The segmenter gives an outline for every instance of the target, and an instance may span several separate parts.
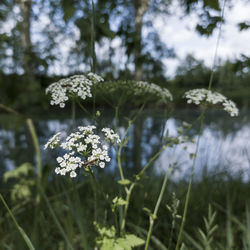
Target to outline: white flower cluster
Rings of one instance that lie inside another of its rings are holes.
[[[70,177],[74,178],[77,176],[76,169],[88,166],[98,166],[102,168],[105,168],[105,163],[110,161],[110,158],[108,154],[108,146],[104,143],[100,143],[100,136],[95,134],[94,133],[95,126],[79,126],[77,131],[69,135],[64,142],[60,143],[59,137],[60,133],[58,133],[50,139],[48,143],[45,146],[45,148],[55,148],[56,145],[68,152],[61,157],[57,157],[57,161],[60,166],[55,169],[56,174],[65,175],[70,172]],[[120,139],[118,135],[111,129],[107,128],[103,128],[104,135],[106,141],[116,142],[119,143]]]
[[[234,102],[230,100],[226,100],[222,105],[224,106],[224,110],[228,112],[231,116],[238,116],[239,112],[238,108],[237,108],[235,103]]]
[[[53,83],[47,88],[46,89],[46,94],[50,93],[51,95],[52,100],[50,102],[51,105],[58,105],[62,108],[66,107],[65,106],[65,102],[69,100],[70,97],[79,97],[83,100],[84,100],[88,97],[92,97],[91,88],[91,86],[98,83],[99,82],[103,81],[103,78],[91,72],[86,75],[88,76],[80,75],[75,75],[68,78],[62,79],[57,82]]]
[[[203,88],[201,89],[195,89],[188,91],[184,94],[184,96],[187,100],[187,103],[193,103],[197,105],[198,105],[203,102],[206,102],[212,104],[222,104],[224,110],[230,114],[232,116],[237,116],[239,112],[238,108],[237,108],[235,103],[233,101],[229,100],[223,95],[217,92],[213,92],[210,90],[208,90]]]
[[[105,136],[107,140],[114,144],[116,143],[119,144],[121,143],[121,141],[118,135],[115,133],[114,132],[112,129],[108,128],[103,128],[102,131],[103,132],[105,133]]]
[[[159,101],[166,103],[170,100],[171,102],[173,99],[173,97],[169,90],[166,88],[161,87],[153,83],[143,82],[145,81],[138,81],[131,80],[127,81],[110,81],[105,82],[102,84],[98,85],[104,93],[116,95],[121,93],[127,94],[127,96],[134,96],[143,97],[143,100],[145,100],[145,97],[151,99],[156,99]],[[136,98],[137,102],[140,99]]]
[[[53,149],[59,145],[60,141],[60,134],[61,134],[59,131],[58,133],[53,136],[53,137],[49,139],[49,141],[45,144],[44,149],[51,148],[49,149]]]
[[[94,83],[98,83],[104,81],[104,79],[100,76],[92,72],[91,72],[87,74],[88,78],[94,82]]]
[[[137,81],[139,82],[135,82],[135,90],[134,94],[136,95],[140,95],[145,93],[149,93],[154,95],[160,98],[163,102],[167,102],[167,100],[168,100],[172,101],[173,99],[172,95],[167,88],[163,88],[153,83],[150,83],[142,81]]]

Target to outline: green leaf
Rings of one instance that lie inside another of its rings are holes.
[[[116,232],[115,228],[113,225],[111,228],[105,227],[101,227],[98,223],[94,222],[94,227],[95,225],[97,232],[98,230],[98,234],[102,237],[100,238],[115,238]]]
[[[115,204],[117,206],[122,206],[127,204],[127,203],[123,198],[119,197],[115,197],[112,201],[114,205]]]
[[[140,246],[144,244],[145,242],[144,240],[140,238],[133,234],[126,234],[124,238],[119,238],[116,240],[115,247],[117,247],[113,249],[126,250],[130,250],[134,247]]]
[[[126,234],[125,237],[126,239],[132,247],[134,247],[142,245],[146,242],[142,239],[133,234]]]
[[[124,180],[120,180],[119,179],[118,184],[123,185],[128,185],[132,182],[131,181],[127,179],[122,179]]]
[[[100,250],[107,250],[114,249],[114,245],[115,245],[114,239],[112,239],[104,238],[102,241],[102,246],[101,244]]]
[[[29,180],[23,179],[22,181],[22,179],[12,187],[11,192],[11,201],[24,200],[22,201],[31,199],[32,195],[32,189],[35,185],[35,181],[33,180]]]
[[[24,176],[27,176],[30,172],[34,172],[34,168],[31,164],[27,162],[28,163],[23,163],[22,165],[17,168],[13,170],[7,171],[4,175],[4,182],[7,182],[9,179],[14,178],[20,178]]]
[[[112,201],[113,205],[112,203],[111,209],[112,207],[112,211],[113,213],[118,206],[123,206],[127,204],[127,200],[126,202],[123,198],[119,197],[115,197]]]

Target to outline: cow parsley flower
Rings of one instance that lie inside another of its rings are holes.
[[[91,88],[91,87],[99,82],[103,81],[103,78],[102,78],[96,74],[92,73],[88,73],[87,76],[83,75],[75,75],[68,78],[66,78],[62,79],[57,82],[53,83],[47,88],[46,89],[46,94],[50,94],[51,95],[51,99],[50,104],[53,105],[58,105],[62,108],[66,107],[65,106],[65,102],[69,100],[69,98],[74,97],[78,97],[84,100],[88,97],[92,97]]]
[[[136,98],[141,96],[144,103],[145,99],[161,102],[166,103],[173,100],[173,96],[172,95],[168,89],[155,84],[142,81],[138,81],[130,80],[128,81],[111,81],[105,82],[99,85],[97,85],[101,88],[102,92],[106,93],[109,95],[115,95],[123,93],[127,95],[128,96],[135,96],[137,101],[140,99]]]
[[[91,72],[87,74],[88,78],[94,82],[95,84],[100,82],[104,81],[104,79],[98,75],[94,73]]]
[[[237,108],[235,103],[234,102],[230,100],[226,100],[222,105],[224,106],[224,110],[228,112],[231,116],[238,116],[239,112],[238,108]]]
[[[104,140],[101,140],[100,136],[94,133],[96,126],[79,126],[76,132],[72,133],[66,137],[65,141],[61,142],[58,139],[59,133],[52,137],[45,146],[50,148],[54,148],[57,146],[64,150],[64,155],[56,157],[56,160],[59,165],[60,166],[55,169],[55,173],[61,175],[65,175],[69,173],[71,178],[77,177],[77,169],[94,166],[99,166],[100,168],[104,168],[106,163],[111,160],[108,154],[108,149],[107,142],[120,143],[120,138],[111,128],[105,128],[101,131],[104,132]]]
[[[58,146],[58,145],[60,142],[60,134],[61,134],[59,131],[58,133],[53,136],[53,137],[49,139],[49,141],[45,144],[44,149],[50,148],[53,149]]]
[[[164,102],[168,102],[166,101],[168,100],[172,101],[173,100],[173,96],[172,95],[167,88],[163,88],[158,85],[154,84],[155,83],[150,83],[142,81],[139,81],[134,83],[135,87],[135,91],[134,93],[135,95],[139,95],[149,93],[158,97]]]
[[[236,105],[233,101],[229,100],[223,95],[217,92],[212,92],[211,90],[207,90],[207,89],[202,88],[200,89],[195,89],[185,92],[184,97],[185,98],[187,99],[187,103],[193,103],[197,105],[201,104],[202,103],[219,104],[221,104],[224,110],[230,114],[232,116],[238,116],[239,111]]]
[[[114,144],[115,143],[120,144],[121,142],[121,141],[118,135],[115,133],[114,132],[112,129],[108,128],[103,128],[102,131],[103,132],[105,133],[105,136],[107,140]]]

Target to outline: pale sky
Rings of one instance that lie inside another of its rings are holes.
[[[216,42],[218,35],[218,29],[214,31],[213,35],[208,38],[204,36],[200,36],[195,30],[195,27],[198,21],[194,12],[192,15],[181,18],[181,8],[175,2],[171,6],[171,15],[167,17],[161,17],[160,15],[152,17],[153,25],[158,32],[162,41],[165,42],[168,48],[175,48],[177,59],[163,59],[167,69],[166,74],[168,76],[173,76],[177,66],[185,57],[188,53],[193,54],[195,58],[204,60],[207,66],[212,66]],[[241,53],[250,56],[250,29],[240,32],[237,26],[237,23],[250,20],[250,1],[242,0],[238,0],[233,3],[234,7],[230,9],[226,7],[224,16],[227,22],[222,27],[222,34],[218,50],[218,57],[224,60],[240,58]],[[67,60],[67,55],[74,44],[72,37],[65,35],[56,38],[58,44],[57,49],[59,55],[60,53],[60,61],[57,61],[50,69],[50,74],[67,74],[70,66]],[[41,13],[38,21],[32,24],[32,41],[34,44],[41,41],[40,30],[46,26],[50,21],[46,13]],[[125,65],[126,60],[125,55],[125,49],[117,51],[113,59],[122,66]],[[112,48],[120,47],[122,41],[119,38],[115,38],[112,42]],[[96,50],[97,55],[104,57],[107,50],[97,47]],[[6,28],[8,31],[15,24],[11,21],[7,23]],[[77,29],[72,28],[76,36],[80,35]],[[81,65],[80,69],[84,71],[86,70],[85,65]],[[146,14],[145,19],[150,18],[150,16]]]
[[[178,12],[178,7],[174,7],[175,14],[164,20],[160,17],[155,19],[154,26],[159,32],[161,40],[166,42],[166,44],[170,47],[176,48],[178,58],[183,59],[188,52],[194,55],[197,59],[201,59],[205,61],[206,65],[212,66],[214,55],[216,42],[218,35],[218,29],[214,32],[212,36],[208,38],[204,36],[200,36],[194,29],[197,22],[195,15],[188,16],[181,20]],[[222,32],[218,50],[218,56],[222,59],[232,59],[239,58],[241,53],[250,56],[250,29],[240,32],[236,24],[250,19],[250,1],[238,1],[240,0],[234,2],[234,7],[231,9],[225,8],[224,18],[226,19],[226,23],[222,25]],[[167,67],[167,75],[172,75],[174,72],[179,62],[178,59],[165,59],[164,62]]]
[[[156,16],[152,17],[153,25],[158,32],[162,41],[165,42],[168,48],[175,48],[177,59],[163,59],[165,65],[167,70],[166,75],[170,77],[174,75],[176,68],[188,53],[194,55],[195,58],[204,60],[205,64],[211,67],[214,58],[215,48],[219,30],[215,30],[212,36],[209,37],[201,36],[195,31],[195,27],[198,22],[197,15],[194,13],[181,19],[181,8],[173,1],[170,12],[174,14],[167,17]],[[218,58],[223,59],[223,60],[240,58],[240,54],[244,54],[250,57],[250,29],[240,32],[237,23],[249,20],[250,18],[250,1],[240,0],[233,2],[234,6],[231,9],[226,5],[224,16],[226,20],[226,23],[222,25],[222,30],[221,37],[218,49]],[[67,74],[67,55],[74,42],[71,37],[58,38],[58,39],[64,42],[58,42],[58,51],[61,51],[61,60],[54,65],[50,73],[62,74],[62,68],[63,70],[63,74]],[[114,56],[115,60],[122,68],[125,64],[126,60],[125,49],[119,49]],[[119,48],[122,42],[120,38],[115,38],[112,42],[112,48]],[[105,57],[106,49],[97,47],[96,48],[96,53],[101,57]],[[44,15],[43,21],[49,22],[48,18]],[[85,71],[86,69],[84,65],[81,65],[81,70]],[[76,36],[79,36],[79,31],[75,29]],[[145,19],[150,18],[150,16],[145,15]],[[37,26],[41,26],[40,22]]]

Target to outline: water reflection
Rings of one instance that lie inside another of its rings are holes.
[[[249,115],[243,113],[237,118],[231,118],[226,114],[215,111],[210,111],[207,115],[203,132],[201,137],[195,169],[196,179],[214,171],[216,173],[227,171],[234,175],[241,174],[245,180],[249,180],[250,154],[250,119]],[[177,130],[181,125],[184,120],[190,123],[196,119],[199,115],[198,111],[180,110],[173,114],[166,120],[167,117],[160,112],[151,112],[147,111],[142,114],[131,128],[129,132],[130,141],[124,149],[123,162],[126,172],[132,174],[138,171],[138,169],[148,161],[152,155],[159,150],[164,132],[168,131],[170,136],[177,136]],[[29,133],[24,123],[18,122],[14,125],[12,119],[5,117],[5,122],[1,118],[0,127],[0,146],[1,174],[8,169],[14,168],[27,161],[35,164],[34,151],[32,142],[30,138]],[[177,162],[177,166],[173,173],[173,178],[178,179],[189,176],[193,161],[189,156],[196,151],[196,145],[190,142],[183,145],[178,145],[171,148],[167,148],[160,156],[152,168],[158,173],[162,173],[166,171],[170,163]],[[55,152],[43,150],[43,146],[51,136],[60,131],[64,131],[68,133],[72,124],[70,119],[42,119],[35,122],[36,127],[41,147],[43,164],[51,163],[55,164]],[[102,126],[109,126],[115,122],[111,112],[108,111],[103,114]],[[120,119],[118,126],[118,130],[121,135],[124,133],[127,120]],[[76,120],[76,125],[88,125],[91,123],[89,119],[85,118]],[[198,128],[194,128],[188,134],[197,140]],[[115,159],[105,171],[117,170]],[[116,152],[111,152],[114,160]],[[187,146],[186,150],[183,148]]]

